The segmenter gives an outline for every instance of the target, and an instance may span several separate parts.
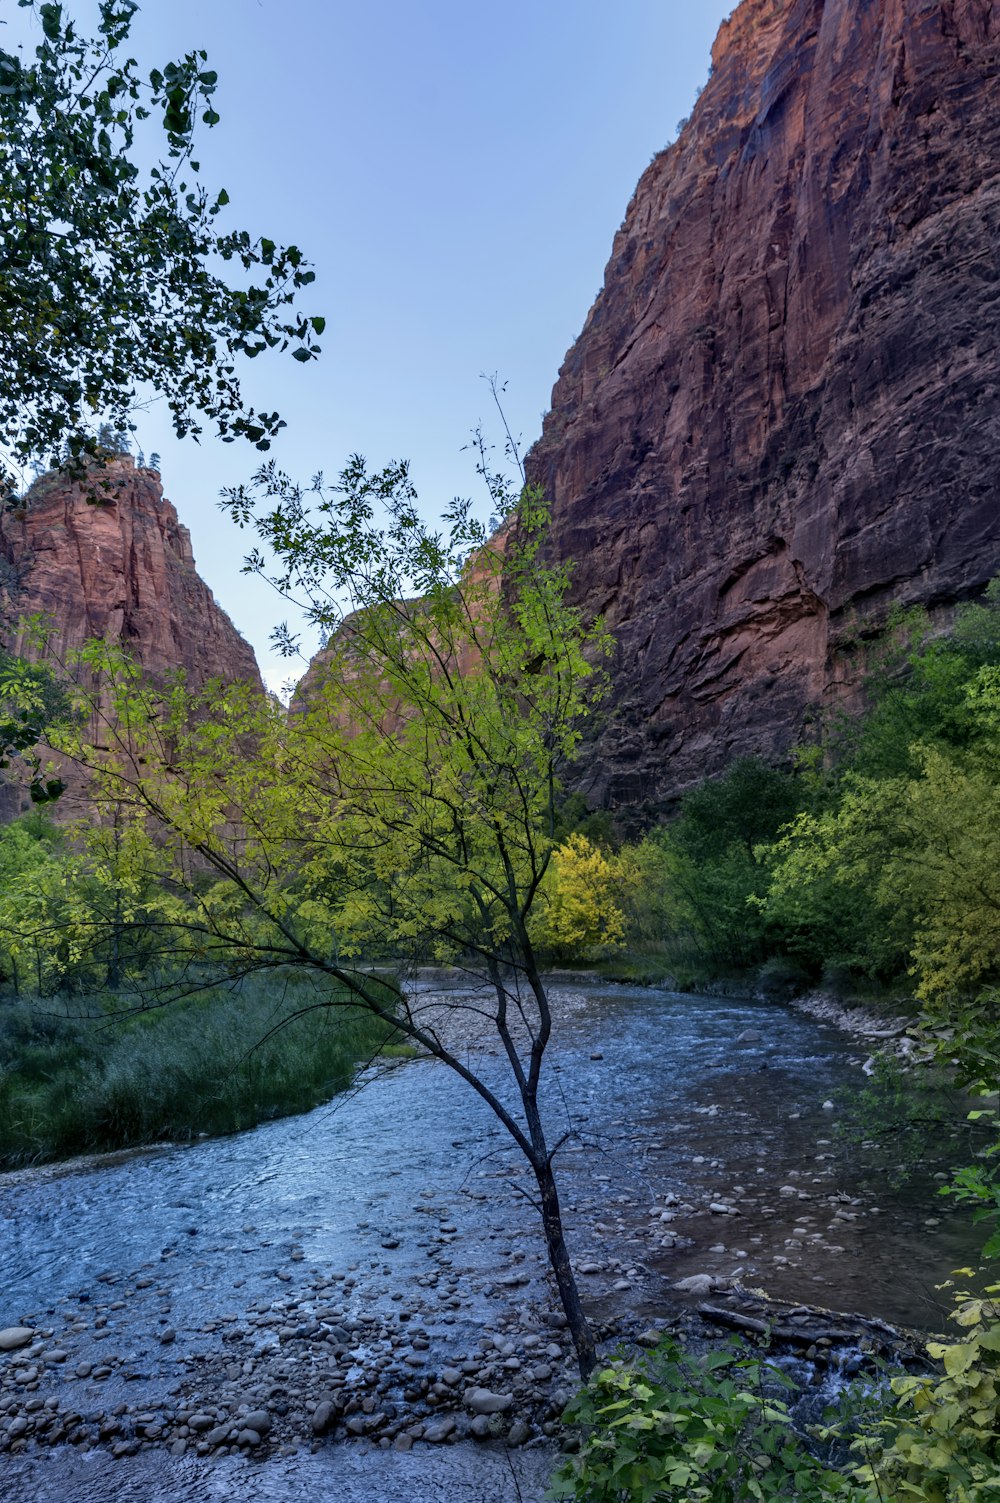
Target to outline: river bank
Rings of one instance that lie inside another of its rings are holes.
[[[758,968],[751,972],[687,985],[683,992],[693,996],[716,996],[749,1003],[783,1002],[792,1009],[837,1028],[859,1040],[889,1041],[900,1038],[915,1022],[917,1006],[903,997],[891,996],[878,1002],[870,998],[863,1000],[820,988],[805,991],[797,990],[794,982],[762,984]],[[600,976],[610,984],[641,986],[671,990],[679,989],[660,962],[632,954],[621,960],[608,960],[599,967]],[[579,979],[586,973],[567,972],[562,975]]]
[[[307,1117],[280,1121],[235,1138],[0,1181],[0,1228],[8,1254],[0,1325],[28,1328],[23,1345],[0,1358],[0,1475],[32,1500],[47,1465],[58,1473],[67,1456],[116,1455],[124,1477],[154,1456],[173,1469],[265,1455],[280,1472],[347,1441],[396,1458],[504,1446],[518,1457],[554,1452],[558,1413],[577,1379],[530,1209],[518,1193],[519,1165],[480,1102],[434,1061],[402,1063]],[[589,1312],[608,1341],[671,1321],[739,1281],[779,1296],[933,1327],[942,1311],[932,1288],[944,1269],[969,1256],[964,1220],[935,1203],[932,1170],[919,1190],[900,1195],[835,1141],[833,1097],[862,1063],[842,1033],[779,1006],[567,982],[555,986],[560,1022],[546,1083],[547,1111],[574,1133],[561,1162],[567,1229]],[[478,1463],[470,1459],[465,1499],[479,1497]],[[484,1042],[479,1068],[500,1070]],[[96,1482],[80,1501],[113,1496]]]
[[[910,1051],[904,1046],[915,1021],[915,1014],[901,1013],[895,1004],[882,1008],[841,997],[837,993],[818,990],[791,997],[789,1004],[793,1009],[822,1023],[831,1025],[876,1050],[883,1049],[892,1053],[906,1054]]]

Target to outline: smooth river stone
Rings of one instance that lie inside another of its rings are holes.
[[[513,1394],[498,1394],[481,1387],[469,1389],[465,1395],[465,1402],[467,1406],[475,1415],[488,1415],[505,1412],[510,1409],[513,1403]]]
[[[17,1326],[0,1330],[0,1351],[8,1352],[17,1350],[29,1344],[35,1335],[34,1329],[26,1327]]]

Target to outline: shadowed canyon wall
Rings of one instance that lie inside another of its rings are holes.
[[[816,710],[851,694],[850,641],[881,624],[894,601],[944,608],[977,592],[1000,568],[1000,9],[996,0],[746,0],[719,32],[710,78],[680,139],[644,173],[614,244],[602,289],[561,371],[528,474],[552,500],[554,548],[575,561],[575,596],[605,616],[619,643],[612,703],[585,774],[593,802],[655,806],[739,754],[781,755]]]

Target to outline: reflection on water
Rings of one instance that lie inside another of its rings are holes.
[[[4,1503],[157,1503],[315,1503],[477,1503],[542,1503],[557,1454],[550,1446],[507,1454],[498,1446],[478,1447],[468,1442],[446,1449],[422,1449],[405,1454],[381,1451],[364,1444],[329,1448],[316,1455],[305,1453],[293,1458],[274,1458],[261,1466],[235,1458],[199,1462],[146,1455],[115,1463],[102,1451],[82,1456],[72,1452],[29,1459],[0,1461]]]

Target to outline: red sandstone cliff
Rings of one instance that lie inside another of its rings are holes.
[[[105,637],[122,642],[153,676],[183,666],[192,685],[199,686],[213,678],[248,682],[264,691],[253,651],[218,605],[195,568],[190,539],[171,502],[164,498],[159,475],[124,458],[111,461],[97,485],[76,483],[59,474],[46,475],[33,486],[18,508],[0,514],[0,611],[4,625],[3,642],[12,651],[21,652],[25,643],[15,624],[20,617],[43,611],[54,621],[53,647],[58,658],[90,638]],[[9,782],[0,797],[3,817],[11,817],[25,801]]]
[[[845,643],[857,628],[877,624],[894,600],[941,606],[970,595],[1000,570],[1000,0],[745,0],[719,32],[710,78],[680,139],[645,172],[614,244],[604,286],[564,364],[529,472],[554,502],[554,547],[576,561],[575,593],[605,615],[619,642],[613,705],[588,774],[591,796],[613,805],[655,803],[742,753],[779,754],[799,735],[806,715],[839,692]]]

